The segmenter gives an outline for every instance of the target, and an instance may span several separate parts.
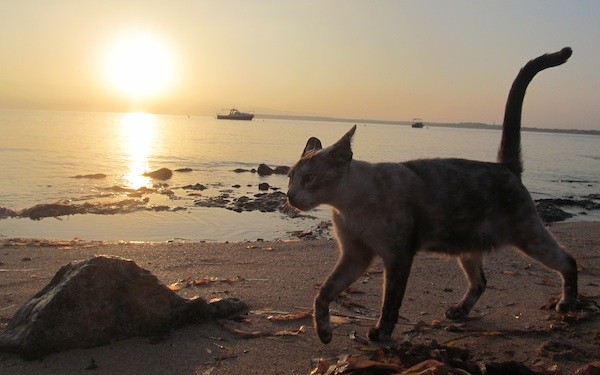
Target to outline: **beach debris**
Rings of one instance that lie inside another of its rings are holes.
[[[72,262],[59,270],[49,284],[17,310],[4,331],[0,333],[0,351],[16,352],[28,359],[36,358],[51,352],[61,351],[73,348],[86,348],[108,344],[116,340],[136,336],[159,336],[176,327],[216,319],[221,319],[247,311],[247,304],[237,299],[221,299],[208,302],[201,298],[188,299],[180,296],[171,290],[149,271],[139,267],[133,261],[113,256],[96,256],[90,259]]]
[[[296,330],[292,330],[284,329],[280,330],[252,331],[246,331],[232,326],[230,321],[220,320],[219,322],[222,328],[240,338],[245,339],[251,339],[270,336],[274,337],[287,336],[297,336],[301,334],[306,332],[307,327],[303,325]]]
[[[171,178],[173,174],[172,170],[171,170],[167,168],[161,168],[159,169],[154,171],[143,173],[143,176],[146,176],[154,179],[161,180],[166,180]]]
[[[353,340],[363,346],[360,354],[346,354],[327,359],[321,358],[312,361],[314,368],[309,374],[313,375],[356,374],[421,374],[454,375],[510,374],[540,374],[522,363],[514,361],[502,362],[478,362],[470,359],[470,353],[467,349],[455,348],[439,345],[436,341],[426,344],[412,344],[407,341],[391,346],[376,346],[370,343],[366,340]]]
[[[474,345],[473,341],[479,339],[489,343],[493,339],[504,340],[517,336],[544,337],[557,332],[551,325],[547,328],[534,328],[502,330],[491,330],[468,323],[449,323],[439,320],[434,320],[430,323],[422,321],[407,324],[413,327],[403,333],[407,335],[404,341],[390,343],[386,345],[372,343],[366,338],[352,331],[349,338],[359,346],[359,353],[346,353],[333,358],[321,358],[313,360],[313,369],[311,373],[316,375],[333,374],[479,374],[545,374],[562,373],[559,363],[570,362],[589,363],[577,369],[577,374],[597,374],[600,367],[596,353],[587,348],[576,346],[576,342],[569,342],[553,339],[541,342],[534,353],[538,358],[524,363],[514,360],[503,362],[496,362],[497,356],[489,356],[489,361],[482,360],[480,354],[474,359],[467,347]],[[439,330],[456,333],[460,335],[440,344],[431,338],[422,343],[414,343],[412,338],[427,335]],[[580,305],[588,305],[587,318],[588,322],[598,316],[595,301],[588,301]],[[586,299],[595,300],[597,295]],[[571,323],[582,323],[583,319]],[[567,314],[555,314],[560,317]]]
[[[581,367],[575,371],[575,375],[595,375],[600,374],[600,360],[598,360],[589,363]]]
[[[275,314],[267,316],[267,320],[274,321],[287,321],[304,319],[308,318],[312,318],[312,313],[309,311],[303,311],[301,312],[294,313],[280,314]]]
[[[188,173],[193,171],[193,169],[188,167],[183,167],[185,168],[181,168],[175,169],[175,172],[184,173]]]
[[[265,247],[255,244],[251,244],[246,247],[248,249],[263,249],[267,251],[273,251],[276,249],[270,246]],[[262,242],[264,240],[258,239],[258,242]]]
[[[241,281],[245,280],[242,276],[237,276],[232,278],[224,278],[212,277],[196,278],[184,279],[168,285],[168,288],[173,291],[177,291],[181,290],[185,288],[211,285],[215,283],[223,283],[230,284]]]

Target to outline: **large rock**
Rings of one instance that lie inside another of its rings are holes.
[[[16,352],[27,358],[36,358],[47,353],[74,348],[85,348],[107,344],[115,340],[136,336],[152,336],[164,334],[173,328],[190,323],[196,323],[242,312],[248,308],[241,300],[229,299],[209,303],[200,298],[192,299],[183,298],[171,290],[150,272],[137,266],[133,261],[111,256],[97,256],[90,259],[70,263],[59,270],[50,283],[19,309],[0,335],[0,350]]]
[[[40,220],[46,217],[55,217],[69,215],[82,214],[86,213],[86,209],[84,206],[75,204],[69,204],[57,202],[58,203],[42,204],[38,204],[32,207],[21,210],[19,214],[22,217],[28,217],[33,220]]]
[[[274,169],[263,163],[261,163],[258,168],[257,172],[259,176],[267,176],[273,174],[277,174],[284,175],[288,173],[290,169],[289,167],[285,166],[278,166]]]
[[[257,172],[259,176],[265,176],[273,174],[274,170],[272,168],[265,164],[261,163],[258,167]]]
[[[170,169],[166,168],[160,168],[160,169],[153,171],[144,173],[143,175],[154,179],[161,180],[166,180],[171,178],[173,174],[173,173]]]

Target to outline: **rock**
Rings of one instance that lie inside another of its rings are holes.
[[[162,180],[166,180],[171,178],[173,174],[173,173],[170,169],[166,168],[160,168],[160,169],[150,172],[145,173],[142,175],[155,179]]]
[[[563,221],[574,216],[574,215],[567,212],[561,209],[551,202],[543,200],[539,200],[535,202],[537,212],[541,219],[545,223],[549,223]]]
[[[40,220],[46,217],[56,217],[68,215],[83,214],[93,214],[104,215],[123,214],[141,211],[176,211],[184,208],[178,207],[173,208],[166,206],[156,206],[148,204],[150,199],[148,196],[140,200],[134,199],[127,199],[114,202],[92,203],[86,202],[82,204],[66,204],[62,203],[44,204],[40,204],[23,210],[18,213],[17,217],[28,217],[34,220]],[[153,192],[169,196],[172,199],[176,199],[173,191],[166,189],[162,189],[158,191],[153,190]],[[133,192],[127,194],[133,197],[141,197],[141,192]],[[0,215],[2,214],[0,209]]]
[[[290,168],[286,166],[279,166],[274,169],[265,164],[260,164],[257,171],[260,176],[265,176],[273,174],[279,174],[284,175],[288,174]]]
[[[258,185],[258,189],[262,191],[267,191],[270,187],[271,186],[267,183],[261,183]]]
[[[274,169],[273,173],[278,174],[286,175],[289,173],[290,167],[284,166],[279,166]]]
[[[567,207],[578,207],[589,211],[594,210],[600,210],[600,204],[593,201],[593,199],[596,199],[594,193],[588,196],[589,199],[556,198],[539,199],[535,200],[536,208],[541,218],[545,223],[549,223],[563,221],[576,215],[564,211],[558,206]],[[586,214],[583,211],[581,214]]]
[[[547,199],[539,199],[535,201],[538,203],[549,203],[557,206],[570,207],[578,207],[583,208],[587,210],[600,210],[600,204],[596,203],[591,199],[583,199],[561,198],[549,198]]]
[[[287,199],[286,193],[281,192],[275,192],[271,193],[257,193],[253,198],[245,196],[240,197],[232,200],[228,199],[229,195],[225,194],[215,197],[208,197],[204,199],[195,201],[195,206],[202,207],[212,207],[223,208],[237,212],[250,211],[258,210],[262,212],[274,212],[282,209]]]
[[[173,328],[192,323],[196,323],[241,313],[248,307],[240,300],[221,300],[213,305],[200,298],[190,299],[183,298],[171,290],[150,272],[137,266],[133,261],[111,256],[97,256],[89,259],[70,263],[59,270],[50,283],[20,308],[0,335],[0,350],[16,352],[28,359],[36,358],[48,353],[75,348],[87,348],[107,344],[116,340],[136,336],[155,336],[164,334]]]
[[[20,211],[19,216],[23,217],[27,217],[33,220],[40,220],[45,217],[55,217],[68,215],[81,214],[85,213],[86,209],[81,205],[74,205],[59,203],[52,203],[50,204],[38,204],[32,207],[24,209]]]
[[[183,186],[183,189],[189,190],[193,190],[202,191],[207,189],[207,187],[206,186],[199,183],[194,184],[196,185],[189,185]]]
[[[96,174],[78,175],[72,177],[70,178],[81,179],[103,179],[107,177],[107,175],[102,173],[98,173]]]
[[[270,175],[274,173],[274,171],[272,168],[265,164],[260,164],[257,170],[258,175],[261,176],[265,176]]]
[[[274,192],[272,193],[260,193],[255,195],[254,203],[255,209],[256,209],[262,212],[274,212],[280,210],[283,205],[287,199],[286,194],[281,192]]]
[[[17,217],[18,215],[19,214],[15,211],[11,209],[1,206],[0,207],[0,219],[2,219],[10,217]]]
[[[201,200],[194,201],[194,205],[198,207],[219,208],[228,208],[228,206],[231,202],[230,200],[225,197],[226,196],[220,195],[222,196],[213,197],[209,197],[205,199]]]

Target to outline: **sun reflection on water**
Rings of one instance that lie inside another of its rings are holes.
[[[129,168],[128,173],[124,176],[125,182],[129,188],[136,189],[145,186],[149,186],[151,182],[150,178],[142,175],[149,170],[149,165],[148,160],[154,141],[156,129],[156,119],[154,115],[141,112],[132,112],[123,115],[121,127],[124,151],[129,157]]]

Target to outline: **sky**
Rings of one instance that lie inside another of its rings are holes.
[[[464,122],[501,123],[508,90],[519,69],[531,58],[569,46],[575,51],[567,64],[539,73],[528,89],[523,112],[523,125],[533,127],[600,130],[600,1],[508,0],[497,1],[437,0],[354,1],[148,0],[139,1],[117,0],[2,0],[0,10],[0,108],[122,112],[133,111],[210,116],[232,106],[259,114],[284,114],[403,121],[418,117],[427,122]]]

